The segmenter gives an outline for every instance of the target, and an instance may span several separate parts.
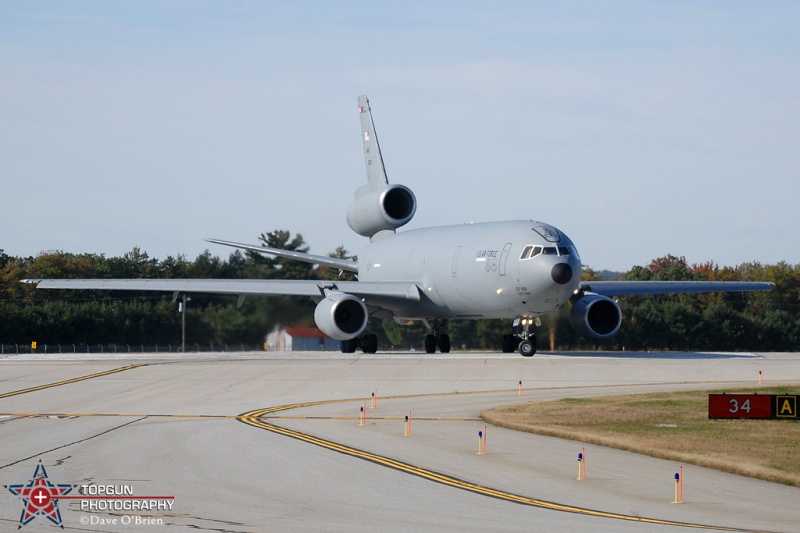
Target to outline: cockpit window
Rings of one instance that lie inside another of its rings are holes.
[[[541,246],[528,245],[524,247],[524,248],[521,254],[520,259],[521,260],[529,259],[543,252]]]
[[[569,254],[580,260],[580,257],[578,253],[576,248],[572,245],[571,245],[567,247]]]
[[[548,246],[526,245],[523,250],[520,256],[520,260],[530,259],[540,254],[544,255],[571,256],[579,257],[576,250],[573,246]]]

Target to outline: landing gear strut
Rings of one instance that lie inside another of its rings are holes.
[[[447,326],[447,320],[435,320],[430,326],[434,333],[425,336],[424,341],[425,353],[435,353],[438,346],[438,348],[441,353],[449,353],[451,349],[451,341],[449,335],[445,333],[440,333],[439,330]]]
[[[505,353],[512,353],[518,349],[521,355],[525,357],[532,357],[536,352],[536,334],[530,331],[530,327],[533,325],[539,326],[540,324],[538,317],[531,318],[529,317],[522,317],[514,321],[513,333],[508,335],[504,335],[502,341],[502,351]]]

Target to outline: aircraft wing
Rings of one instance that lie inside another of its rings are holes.
[[[372,282],[313,280],[266,280],[244,279],[27,279],[22,282],[36,285],[37,289],[108,290],[171,292],[176,293],[193,293],[276,296],[281,295],[323,297],[326,290],[332,290],[347,293],[364,299],[368,305],[381,306],[381,302],[392,301],[420,301],[420,294],[417,285],[407,282]]]
[[[685,293],[734,292],[765,291],[771,290],[774,284],[769,282],[724,282],[702,281],[581,281],[579,290],[607,296],[643,295],[652,294]]]

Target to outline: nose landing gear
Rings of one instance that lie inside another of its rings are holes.
[[[532,325],[540,326],[541,324],[538,317],[522,317],[515,320],[513,326],[513,333],[508,335],[504,335],[502,341],[502,351],[505,353],[512,353],[518,349],[520,354],[525,357],[532,357],[536,352],[536,337],[535,333],[529,331]]]

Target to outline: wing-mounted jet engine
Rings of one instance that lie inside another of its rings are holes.
[[[570,322],[575,331],[588,338],[595,340],[605,340],[614,336],[618,331],[621,325],[622,319],[621,309],[615,301],[606,296],[586,292],[583,296],[574,301],[570,315]]]
[[[314,318],[317,325],[326,335],[336,340],[344,341],[357,337],[363,333],[366,328],[368,319],[368,309],[361,299],[346,293],[335,291],[331,291],[318,303],[314,314]]]

